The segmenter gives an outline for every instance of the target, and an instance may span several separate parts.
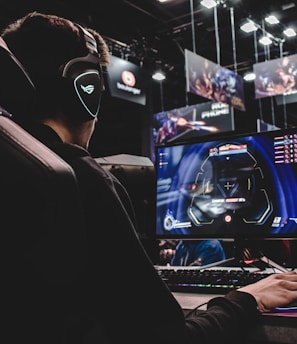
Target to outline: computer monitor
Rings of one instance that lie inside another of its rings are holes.
[[[161,239],[208,239],[212,238],[237,240],[244,239],[297,239],[297,128],[237,135],[233,134],[223,137],[200,138],[196,141],[173,144],[156,145],[156,238]]]

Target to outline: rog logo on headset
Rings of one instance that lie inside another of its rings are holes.
[[[82,85],[81,86],[82,90],[88,94],[91,94],[94,90],[95,89],[94,85],[89,85],[85,87]]]

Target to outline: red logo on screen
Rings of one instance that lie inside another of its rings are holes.
[[[136,81],[135,77],[133,73],[129,71],[123,71],[122,74],[122,79],[123,83],[127,85],[132,87],[135,86]]]

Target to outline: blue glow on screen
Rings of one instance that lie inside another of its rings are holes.
[[[157,167],[156,231],[157,237],[188,238],[198,239],[205,238],[297,238],[297,129],[287,129],[270,131],[245,135],[235,135],[223,138],[171,145],[167,144],[156,147]]]

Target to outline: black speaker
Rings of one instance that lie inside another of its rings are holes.
[[[86,29],[79,25],[75,24],[79,29],[81,37],[86,42],[87,53],[85,56],[77,57],[70,60],[59,68],[62,81],[60,98],[61,96],[61,104],[66,115],[72,116],[79,121],[87,121],[96,118],[98,115],[100,106],[101,96],[104,86],[102,73],[102,69],[100,63],[100,55],[97,49],[97,44],[95,38]]]
[[[146,157],[124,154],[117,155],[99,158],[95,160],[105,169],[111,172],[123,185],[126,189],[132,202],[135,212],[137,224],[137,234],[151,260],[155,263],[158,261],[158,244],[155,238],[155,203],[156,199],[155,186],[155,169],[153,164],[150,159]]]

